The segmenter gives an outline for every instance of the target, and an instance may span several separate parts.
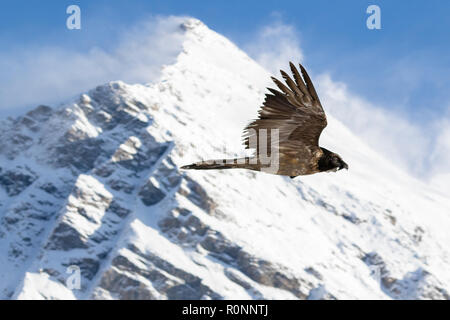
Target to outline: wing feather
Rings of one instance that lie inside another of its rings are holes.
[[[310,150],[313,147],[318,147],[319,136],[327,124],[326,116],[312,82],[308,74],[302,65],[300,65],[301,75],[290,61],[290,66],[294,80],[282,70],[281,74],[287,85],[272,76],[272,79],[277,86],[279,90],[268,88],[270,93],[266,94],[264,102],[262,107],[259,111],[259,118],[250,123],[244,130],[244,143],[246,148],[259,150],[259,138],[257,133],[262,129],[266,130],[267,134],[267,143],[276,143],[280,152],[287,153],[301,151],[302,148]],[[278,139],[273,141],[270,132],[273,128],[279,131]],[[256,146],[252,144],[256,142]]]
[[[292,92],[294,92],[294,93],[297,99],[298,98],[303,97],[304,94],[302,93],[298,87],[290,77],[287,73],[282,70],[280,70],[280,72],[282,75],[282,76],[286,82],[286,83]]]
[[[309,97],[309,93],[304,82],[297,69],[291,61],[290,64],[290,68],[294,76],[295,81],[298,87],[301,91],[304,94],[305,98]]]
[[[312,98],[320,104],[320,101],[316,91],[312,82],[307,72],[304,67],[301,64],[299,65],[304,79],[307,85],[308,90]]]

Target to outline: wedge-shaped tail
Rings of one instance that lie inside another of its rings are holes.
[[[231,169],[235,168],[248,169],[256,169],[257,164],[252,162],[252,158],[245,157],[247,158],[224,159],[214,160],[209,160],[198,162],[188,165],[182,166],[181,169],[195,169],[199,170],[218,169]]]

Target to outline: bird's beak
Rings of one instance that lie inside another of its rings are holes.
[[[348,170],[348,165],[344,162],[343,162],[340,167],[339,169],[341,170],[344,169]]]

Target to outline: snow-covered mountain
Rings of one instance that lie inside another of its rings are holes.
[[[149,85],[129,85],[119,81],[102,85],[82,95],[75,102],[56,108],[40,106],[20,117],[2,121],[0,130],[0,298],[29,299],[387,299],[450,299],[450,232],[450,199],[404,173],[372,150],[331,115],[320,144],[341,154],[350,167],[349,172],[327,173],[293,179],[241,170],[205,171],[179,171],[179,166],[205,158],[217,158],[242,151],[241,132],[248,120],[255,117],[270,75],[228,40],[194,19],[187,19],[178,29],[184,36],[183,50],[174,64],[164,67],[160,81]],[[65,284],[74,265],[81,270],[81,288],[71,290]]]

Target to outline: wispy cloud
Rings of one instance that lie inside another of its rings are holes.
[[[283,23],[279,14],[274,13],[273,16],[273,21],[269,24],[265,26],[258,32],[253,40],[245,45],[243,49],[249,54],[261,65],[273,74],[278,74],[280,69],[285,69],[289,61],[303,61],[303,53],[301,49],[299,32],[292,26]]]
[[[443,190],[450,190],[450,170],[449,166],[450,162],[450,118],[448,114],[447,117],[443,119],[437,123],[435,131],[438,132],[434,141],[433,148],[428,159],[430,165],[431,173],[431,180],[435,185]],[[450,107],[449,112],[450,114]]]
[[[402,115],[389,110],[386,107],[374,105],[365,99],[351,92],[346,84],[339,82],[333,81],[329,74],[323,74],[316,78],[320,92],[322,102],[330,113],[341,121],[353,131],[367,141],[377,150],[386,156],[392,162],[415,173],[421,173],[424,158],[427,154],[425,151],[431,143],[429,135],[424,132],[423,128],[407,121]]]
[[[448,165],[450,161],[450,121],[448,117],[437,122],[420,123],[410,121],[408,115],[401,112],[408,112],[402,108],[395,111],[387,106],[374,104],[363,97],[353,92],[350,85],[333,80],[329,72],[325,72],[319,75],[315,74],[315,79],[322,102],[330,113],[342,122],[371,146],[393,163],[425,181],[432,181],[436,186],[443,187],[443,185],[450,186],[450,169]],[[303,60],[302,50],[299,38],[299,32],[292,26],[283,23],[280,18],[276,17],[273,22],[262,28],[259,33],[245,48],[248,53],[268,70],[277,75],[280,68],[286,68],[288,61],[296,61]],[[417,86],[418,70],[411,70],[409,63],[404,69],[398,70],[398,77],[407,77],[405,81],[394,81],[395,84],[406,82],[409,89]],[[309,72],[314,74],[314,69]],[[414,77],[410,75],[414,72]],[[405,101],[409,101],[406,96]]]
[[[0,115],[9,114],[14,114],[14,109],[30,104],[59,102],[71,96],[105,82],[116,80],[121,80],[132,83],[138,82],[145,83],[156,79],[160,73],[161,66],[172,62],[181,49],[183,34],[179,27],[182,17],[153,17],[137,25],[120,35],[116,46],[111,50],[106,50],[102,48],[93,48],[87,52],[79,52],[58,47],[43,47],[29,48],[25,51],[13,51],[0,53],[0,68],[2,72],[0,76]]]

